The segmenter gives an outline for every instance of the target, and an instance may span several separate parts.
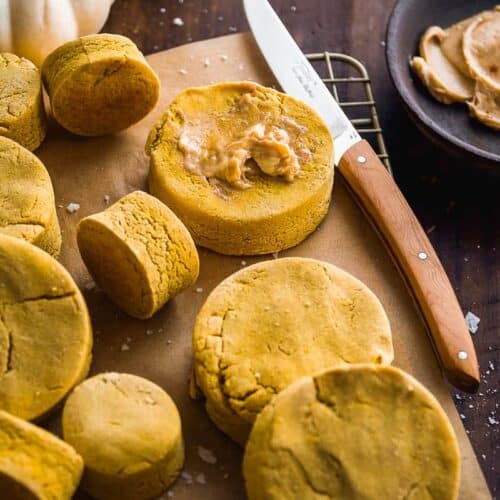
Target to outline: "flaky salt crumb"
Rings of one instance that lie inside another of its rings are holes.
[[[201,293],[203,292],[203,288],[199,287],[200,288],[196,288],[196,293]]]
[[[192,475],[189,473],[185,471],[182,471],[181,474],[182,479],[184,479],[187,485],[192,484],[193,480]]]
[[[196,475],[196,482],[200,483],[201,484],[206,484],[206,479],[204,474],[202,473],[200,473]]]
[[[290,8],[290,9],[292,12],[296,12],[297,8],[295,5],[292,5]]]
[[[66,211],[71,214],[77,212],[80,208],[80,204],[72,202],[73,203],[69,203],[66,207]]]
[[[187,74],[187,70],[184,69],[180,69],[179,72],[180,74],[185,75]]]
[[[107,204],[109,204],[110,200],[110,196],[109,195],[105,195],[104,198],[104,202]]]
[[[202,446],[198,446],[198,454],[201,459],[202,460],[207,463],[211,464],[215,464],[217,462],[217,458],[216,457],[212,451]]]
[[[210,64],[210,59],[206,58],[202,61],[204,66],[204,67],[208,67]]]
[[[147,329],[145,333],[146,333],[147,336],[153,335],[154,334],[154,330],[150,329]]]
[[[499,423],[499,422],[495,417],[490,415],[489,417],[488,415],[488,421],[490,425],[498,425]]]
[[[233,26],[230,26],[228,29],[229,32],[233,33],[237,32],[237,27]]]
[[[130,346],[129,345],[124,343],[124,344],[121,345],[121,351],[128,351],[130,350]]]
[[[184,21],[179,17],[177,17],[173,19],[172,24],[176,26],[184,26]]]
[[[241,266],[243,266],[243,267],[247,265],[247,262],[244,260],[241,261]]]
[[[480,318],[473,313],[469,311],[465,316],[465,320],[469,329],[470,333],[474,334],[478,331],[478,327],[480,322]]]
[[[224,54],[220,56],[220,59],[224,62],[228,60],[228,56]]]
[[[161,13],[165,13],[166,12],[166,8],[165,7],[161,7],[160,10]]]
[[[86,283],[84,287],[86,291],[87,290],[90,291],[96,288],[96,284],[92,281],[87,283]]]

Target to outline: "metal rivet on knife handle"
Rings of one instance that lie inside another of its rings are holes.
[[[360,164],[366,164],[367,162],[367,158],[364,156],[361,155],[357,157],[357,162]]]
[[[465,351],[459,351],[458,354],[458,359],[462,360],[466,360],[468,357],[468,353]]]
[[[426,260],[428,257],[427,253],[423,252],[421,252],[418,254],[418,258],[421,260]]]

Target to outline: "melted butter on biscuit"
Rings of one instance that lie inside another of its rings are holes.
[[[221,134],[213,123],[204,123],[201,119],[185,123],[179,136],[178,147],[183,154],[185,166],[187,170],[210,179],[217,179],[239,189],[249,189],[252,184],[249,177],[259,171],[272,177],[280,177],[291,183],[301,171],[301,161],[310,156],[310,151],[301,145],[297,138],[305,129],[288,116],[274,116],[274,113],[264,112],[260,110],[256,113],[256,104],[251,94],[247,93],[242,96],[228,114],[230,119],[234,119],[234,126],[230,134]],[[249,123],[245,116],[259,116],[258,123]]]

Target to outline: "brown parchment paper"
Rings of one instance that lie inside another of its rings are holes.
[[[119,135],[92,139],[73,136],[52,124],[48,137],[38,153],[48,169],[54,183],[64,241],[61,259],[84,292],[93,321],[95,344],[91,373],[113,370],[137,374],[148,378],[161,386],[173,397],[181,412],[187,457],[185,470],[193,480],[179,479],[171,490],[175,499],[241,499],[245,497],[240,469],[242,450],[216,429],[206,415],[201,401],[192,401],[188,395],[188,379],[191,368],[191,334],[195,316],[209,292],[223,279],[242,267],[242,258],[224,257],[200,248],[201,274],[196,285],[173,300],[149,321],[135,320],[120,312],[100,290],[88,289],[91,280],[79,256],[75,238],[75,227],[80,218],[106,208],[105,196],[109,196],[111,203],[133,190],[146,188],[148,161],[144,153],[145,140],[153,123],[175,95],[188,86],[203,85],[218,81],[250,79],[266,84],[274,81],[250,35],[238,34],[188,45],[152,55],[148,59],[162,80],[162,99],[153,113],[137,125]],[[322,226],[302,244],[279,256],[308,256],[331,262],[347,270],[367,284],[380,298],[390,318],[395,342],[395,364],[411,373],[428,387],[439,400],[450,418],[460,443],[463,464],[460,500],[479,500],[491,498],[470,444],[441,375],[423,326],[403,283],[385,250],[337,176],[330,211]],[[198,445],[210,449],[218,459],[215,464],[206,463],[198,456]],[[69,215],[64,208],[70,201],[82,205],[78,212]],[[55,414],[47,425],[57,432],[59,415]],[[244,257],[248,265],[266,258]],[[88,498],[81,491],[76,498]]]

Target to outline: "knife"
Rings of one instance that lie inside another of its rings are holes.
[[[334,161],[364,212],[368,214],[375,227],[389,249],[399,269],[412,292],[429,331],[432,343],[445,376],[456,388],[469,392],[476,392],[479,384],[479,369],[473,344],[459,303],[444,269],[427,236],[398,187],[368,142],[362,139],[285,27],[267,0],[243,0],[246,16],[258,46],[280,85],[285,92],[305,102],[318,112],[328,126],[334,139]]]

